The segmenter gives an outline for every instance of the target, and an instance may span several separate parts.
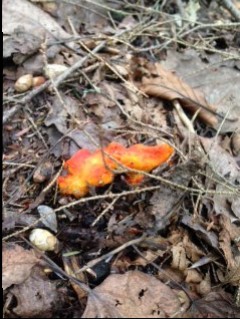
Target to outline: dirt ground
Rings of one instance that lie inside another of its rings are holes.
[[[240,316],[240,45],[240,1],[236,0],[162,0],[83,0],[50,1],[38,0],[3,0],[3,8],[3,196],[3,318],[132,318],[199,317],[236,318]]]

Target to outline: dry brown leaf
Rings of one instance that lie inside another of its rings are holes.
[[[154,228],[158,231],[168,226],[171,220],[172,213],[176,211],[180,204],[182,196],[182,190],[177,189],[173,192],[171,188],[163,186],[158,190],[156,190],[150,200],[150,205],[148,210],[151,215],[155,218],[154,223]],[[167,179],[176,184],[185,186],[187,187],[191,179],[196,174],[197,168],[201,167],[198,159],[192,159],[187,162],[179,165],[171,170],[169,176],[166,176]]]
[[[198,248],[193,242],[190,238],[188,233],[185,233],[183,239],[183,245],[186,251],[187,256],[189,260],[193,263],[200,260],[198,259],[204,255],[203,251]]]
[[[210,112],[216,111],[216,107],[208,103],[204,95],[201,91],[194,89],[174,73],[162,67],[161,63],[153,63],[147,62],[142,59],[137,61],[133,61],[135,65],[132,70],[136,69],[134,77],[136,80],[140,75],[141,80],[140,89],[145,93],[149,95],[162,98],[171,101],[177,99],[181,102],[182,106],[189,110],[190,112],[194,113],[199,110],[199,116],[202,120],[208,124],[213,127],[217,125],[218,121],[215,115]]]
[[[30,275],[33,267],[37,264],[39,260],[34,254],[34,250],[26,250],[18,245],[14,244],[12,245],[8,245],[3,248],[3,277],[2,288],[5,289],[14,284],[20,284],[26,280]]]
[[[219,246],[218,239],[217,235],[212,231],[209,231],[202,226],[199,221],[195,220],[194,217],[187,215],[186,215],[182,217],[181,222],[184,225],[188,227],[193,230],[195,234],[209,245],[217,250],[218,250]]]
[[[172,262],[171,264],[172,268],[177,269],[181,271],[185,270],[188,266],[186,255],[186,252],[183,246],[182,247],[182,243],[177,244],[179,245],[174,246],[171,248],[172,254]]]
[[[59,296],[57,292],[55,284],[48,279],[43,271],[39,267],[35,267],[30,277],[24,282],[20,285],[14,287],[11,291],[17,299],[18,306],[14,308],[14,312],[19,316],[23,318],[52,318],[52,312],[58,307],[60,303]]]
[[[239,236],[240,238],[240,228],[235,225],[235,224],[231,223],[230,218],[225,215],[221,215],[219,219],[219,223],[221,227],[221,229],[219,233],[219,244],[224,254],[228,268],[230,271],[240,266],[239,254],[239,250],[238,252],[233,249],[233,244],[232,244]]]
[[[200,283],[202,280],[202,276],[197,270],[193,269],[187,269],[186,271],[186,275],[185,282],[188,283]]]
[[[161,257],[166,253],[164,252],[166,251],[162,250],[153,251],[149,249],[148,250],[143,252],[142,255],[142,256],[137,257],[131,264],[131,265],[140,266],[146,267],[148,264],[154,262],[157,258]]]
[[[240,308],[235,307],[232,299],[230,295],[224,292],[210,292],[206,297],[197,300],[192,303],[191,308],[187,312],[184,317],[186,316],[189,318],[238,318],[240,315]]]
[[[240,84],[240,74],[239,69],[236,64],[238,60],[230,59],[223,59],[222,55],[218,53],[214,54],[210,54],[204,53],[204,58],[197,50],[188,48],[182,52],[178,52],[174,49],[168,50],[166,60],[162,61],[161,63],[163,67],[169,70],[174,70],[178,76],[194,88],[200,88],[204,94],[209,104],[217,106],[217,112],[222,115],[222,119],[220,117],[216,127],[213,127],[217,130],[220,129],[221,133],[233,132],[239,129],[240,125],[240,109],[239,104],[240,92],[239,88]],[[225,116],[229,120],[222,121]]]
[[[94,294],[89,296],[87,306],[83,315],[82,318],[104,318],[108,317],[115,318],[161,318],[172,317],[175,315],[180,313],[181,304],[176,294],[166,285],[152,276],[136,271],[131,271],[121,275],[111,275],[99,286],[94,289]]]

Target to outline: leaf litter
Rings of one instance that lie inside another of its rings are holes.
[[[4,241],[11,240],[11,246],[4,246],[3,259],[4,307],[5,317],[154,317],[238,317],[240,300],[239,257],[239,109],[239,58],[237,54],[237,24],[229,23],[231,16],[227,10],[221,12],[221,5],[214,12],[222,24],[212,22],[212,2],[207,10],[202,3],[195,7],[192,1],[177,2],[176,6],[171,2],[158,1],[158,5],[149,6],[145,0],[140,5],[105,1],[55,2],[15,1],[13,8],[11,2],[6,0],[3,4],[4,57],[6,61],[4,73],[4,113],[13,109],[12,117],[4,125],[3,202],[4,210],[3,219]],[[56,186],[59,175],[64,175],[62,161],[66,161],[80,149],[93,151],[104,148],[112,142],[116,142],[128,148],[135,144],[158,145],[164,142],[174,147],[175,153],[168,163],[144,174],[144,181],[138,187],[127,184],[126,171],[119,172],[113,182],[103,187],[88,187],[89,194],[76,202],[71,196],[61,196]],[[33,88],[22,94],[16,94],[14,84],[21,74],[44,75],[48,65],[64,65],[63,79],[57,86],[44,84],[36,94]],[[39,255],[24,241],[37,226],[54,231],[60,243],[60,252],[46,252]],[[82,66],[72,73],[71,68],[83,59]],[[165,12],[172,20],[166,19]]]

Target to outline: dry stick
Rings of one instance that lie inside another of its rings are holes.
[[[174,37],[168,38],[164,37],[163,35],[160,37],[168,39],[167,40],[165,43],[161,44],[159,44],[147,47],[148,48],[134,48],[133,50],[138,52],[142,52],[151,50],[158,49],[162,50],[168,46],[170,44],[175,41],[175,42],[179,42],[181,41],[176,39],[178,38],[182,38],[190,33],[191,33],[200,29],[209,28],[222,28],[237,27],[240,25],[237,21],[236,23],[226,23],[218,24],[220,23],[210,24],[199,24],[189,30],[183,31],[188,27],[187,25],[182,28]]]
[[[220,5],[221,5],[227,9],[235,19],[236,21],[240,22],[240,12],[235,6],[232,2],[231,0],[219,0]]]
[[[104,58],[103,58],[96,54],[92,52],[93,56],[106,65],[113,73],[117,75],[120,80],[124,83],[129,90],[135,93],[137,92],[138,93],[144,96],[146,96],[146,94],[140,90],[132,83],[128,81],[116,70],[115,70],[113,66],[106,61],[105,62]],[[79,39],[79,44],[88,52],[90,51],[88,47],[81,41]]]
[[[47,144],[46,141],[45,141],[43,136],[37,126],[33,119],[30,115],[31,114],[26,113],[27,117],[33,128],[33,130],[34,128],[38,136],[42,142],[46,150],[48,150],[49,149]]]
[[[34,249],[35,249],[45,261],[52,270],[58,273],[72,281],[78,285],[85,291],[90,294],[93,293],[94,293],[92,289],[88,287],[85,283],[81,282],[80,280],[73,276],[68,274],[60,267],[53,261],[48,257],[47,257],[45,253],[41,251],[35,246],[25,238],[21,236],[22,241],[23,240]]]
[[[239,54],[232,54],[232,53],[219,50],[215,49],[211,47],[203,46],[189,43],[189,42],[183,40],[173,39],[166,36],[162,35],[162,38],[167,40],[171,40],[171,42],[173,41],[177,43],[182,44],[189,47],[193,47],[195,49],[205,51],[203,50],[207,51],[220,54],[220,55],[225,56],[230,59],[234,59],[239,60]]]
[[[195,130],[194,130],[192,122],[191,122],[184,112],[180,104],[176,98],[174,101],[173,99],[173,104],[181,120],[185,125],[189,132],[194,133],[195,135]]]
[[[18,104],[13,107],[9,110],[5,112],[4,111],[3,120],[3,124],[4,124],[18,111],[26,104],[30,102],[32,98],[39,94],[40,93],[44,90],[51,84],[51,80],[49,80],[37,88],[32,90],[32,91],[23,98],[21,100],[17,101]],[[58,76],[53,82],[55,86],[56,87],[57,87],[68,77],[75,71],[79,68],[92,56],[99,51],[105,46],[106,42],[107,41],[102,41],[104,42],[99,43],[96,47],[80,60],[73,65],[68,69]]]
[[[161,185],[156,186],[148,187],[147,187],[135,190],[127,191],[122,191],[124,192],[114,194],[114,193],[100,195],[96,195],[96,196],[82,198],[66,205],[61,206],[52,211],[55,212],[55,213],[74,206],[78,204],[101,199],[109,199],[107,198],[114,199],[119,197],[119,198],[124,196],[136,194],[141,194],[139,193],[160,189]],[[43,216],[36,221],[30,225],[29,225],[18,231],[8,235],[2,238],[2,241],[5,241],[11,238],[27,231],[31,228],[38,224],[41,221],[47,217]]]
[[[77,271],[76,274],[77,274],[86,270],[91,267],[95,266],[98,263],[120,252],[126,248],[140,243],[141,242],[146,238],[146,234],[143,234],[142,236],[136,239],[131,240],[128,242],[109,252],[102,256],[91,261],[86,265]]]
[[[93,222],[91,225],[91,227],[94,227],[103,216],[112,208],[119,198],[120,197],[116,197],[101,213]]]
[[[51,83],[49,79],[48,81],[44,83],[40,86],[35,89],[34,89],[23,98],[22,99],[18,101],[14,100],[15,101],[18,103],[9,110],[5,111],[3,115],[3,124],[4,124],[17,112],[26,104],[31,101],[31,99],[40,93],[47,88],[50,84]],[[10,97],[9,101],[13,100]]]

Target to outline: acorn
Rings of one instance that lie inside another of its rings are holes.
[[[16,82],[15,85],[15,89],[18,93],[22,93],[27,91],[32,87],[33,83],[33,76],[31,74],[27,74],[20,77],[19,78]]]
[[[33,77],[32,85],[33,87],[37,87],[41,85],[46,82],[46,81],[45,77],[41,76],[35,76],[37,77]]]
[[[42,251],[53,251],[57,252],[59,249],[59,242],[57,238],[52,233],[47,230],[38,228],[32,230],[30,234],[29,239],[33,245],[34,245],[39,249]]]

